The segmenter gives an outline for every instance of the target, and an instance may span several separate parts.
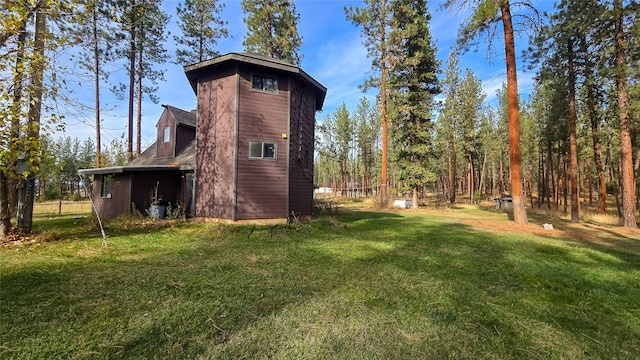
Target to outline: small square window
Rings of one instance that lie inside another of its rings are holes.
[[[277,147],[276,143],[270,142],[250,142],[249,145],[250,149],[249,150],[249,158],[254,159],[262,159],[275,160],[277,152]]]
[[[252,89],[266,92],[277,93],[278,87],[276,78],[257,75],[252,75]]]
[[[253,158],[262,158],[262,143],[260,142],[251,142],[250,145],[250,157]]]
[[[165,127],[163,133],[163,142],[165,143],[169,143],[170,141],[170,129],[169,127]]]
[[[275,146],[275,144],[271,143],[263,143],[263,158],[270,159],[275,159],[276,155]]]
[[[100,195],[103,198],[111,198],[112,196],[112,186],[113,178],[110,176],[103,176],[101,180]]]

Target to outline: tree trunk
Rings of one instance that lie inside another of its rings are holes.
[[[98,24],[98,19],[96,6],[94,2],[92,5],[93,28],[92,26],[93,44],[94,68],[95,103],[95,109],[96,145],[96,157],[95,164],[98,169],[101,165],[101,133],[100,104],[100,64],[99,57],[100,53],[99,49]]]
[[[500,6],[504,31],[507,77],[507,88],[509,115],[509,132],[510,154],[510,173],[511,193],[513,205],[514,222],[518,224],[527,224],[528,220],[524,200],[522,196],[522,179],[520,149],[519,118],[519,103],[517,85],[516,63],[514,34],[510,10],[509,0],[505,0]]]
[[[537,182],[537,186],[538,190],[537,195],[538,208],[540,209],[544,200],[545,189],[544,185],[545,181],[544,168],[544,155],[541,143],[538,143],[538,154],[537,160],[538,158],[537,177],[538,181]]]
[[[5,174],[5,180],[7,183],[7,191],[6,204],[0,206],[7,206],[7,210],[10,217],[17,212],[17,202],[18,198],[17,193],[18,181],[15,175],[16,171],[17,155],[21,152],[24,145],[20,145],[20,118],[23,116],[18,116],[22,111],[22,101],[24,81],[25,61],[24,55],[25,49],[25,43],[27,39],[26,22],[23,23],[17,38],[16,62],[15,64],[13,84],[14,84],[11,114],[16,114],[11,118],[10,141],[10,154]]]
[[[134,93],[136,69],[136,54],[137,56],[136,47],[136,17],[132,15],[133,19],[130,19],[130,30],[129,34],[130,38],[129,61],[130,59],[129,70],[129,87],[128,110],[128,160],[133,160],[133,136],[134,128],[133,130],[134,116]],[[134,7],[133,0],[130,4]],[[136,10],[132,9],[132,13]]]
[[[139,157],[141,153],[141,127],[142,105],[142,74],[143,70],[142,68],[143,50],[142,41],[140,41],[141,44],[139,45],[138,50],[139,55],[138,62],[138,66],[139,68],[137,72],[136,83],[137,81],[136,88],[137,88],[136,95],[136,147],[135,156]],[[174,134],[174,139],[176,134]]]
[[[381,204],[383,207],[387,207],[387,186],[388,182],[387,177],[387,147],[387,96],[386,83],[387,79],[386,54],[386,5],[386,0],[382,0],[381,6],[382,8],[382,21],[380,34],[381,38],[380,43],[380,53],[381,85],[380,89],[381,103],[382,140],[381,189]]]
[[[34,43],[34,55],[31,61],[32,74],[31,85],[31,92],[29,106],[27,130],[27,142],[24,153],[25,157],[24,162],[28,165],[28,174],[26,178],[22,180],[18,194],[18,212],[16,218],[16,223],[21,232],[27,234],[32,231],[33,209],[35,197],[35,170],[39,166],[38,157],[27,159],[26,157],[38,153],[41,110],[43,95],[43,79],[44,75],[45,59],[46,15],[47,13],[46,4],[36,12]]]
[[[9,210],[8,201],[9,203],[7,178],[4,170],[0,170],[0,239],[4,239],[7,235],[10,230],[11,226]]]
[[[532,209],[534,206],[534,201],[533,192],[534,188],[533,181],[533,173],[534,171],[533,158],[529,158],[529,189],[530,205]]]
[[[590,163],[587,158],[584,159],[586,168],[585,174],[586,172],[586,182],[585,182],[588,189],[588,202],[590,207],[593,206],[593,192],[592,190],[593,188]]]
[[[629,101],[627,71],[628,64],[626,58],[627,46],[624,31],[622,0],[614,0],[614,5],[616,63],[617,67],[616,76],[616,84],[618,99],[618,106],[620,127],[621,167],[622,206],[623,226],[630,228],[637,228],[635,213],[636,209],[635,196],[635,184],[633,170],[632,145],[631,138],[631,124],[629,110]]]
[[[579,223],[579,204],[578,181],[578,167],[576,129],[576,125],[577,119],[575,101],[575,79],[576,77],[574,65],[573,42],[570,38],[568,42],[568,92],[570,143],[570,161],[569,178],[571,202],[571,223]]]
[[[474,185],[474,173],[473,164],[472,153],[470,152],[469,151],[467,159],[468,163],[468,176],[467,180],[468,196],[468,203],[471,204],[473,203]]]
[[[500,196],[504,194],[504,182],[503,155],[502,148],[500,151],[499,170],[499,172],[498,177],[499,175],[498,181],[499,187],[499,194]]]
[[[595,99],[596,99],[593,70],[593,64],[587,59],[584,69],[586,79],[585,83],[587,92],[586,106],[587,106],[591,127],[593,151],[594,151],[594,162],[598,179],[598,202],[599,200],[598,211],[599,214],[605,214],[606,210],[606,185],[604,169],[602,161],[602,148],[599,133],[599,125],[600,121],[597,112]],[[583,35],[581,44],[582,44],[582,53],[588,53],[585,36]],[[591,187],[590,189],[590,206],[591,204]]]
[[[481,193],[481,195],[484,191],[483,189],[485,181],[486,175],[485,177],[487,158],[487,152],[486,149],[484,153],[483,160],[482,169],[480,174],[479,189]]]
[[[565,214],[568,212],[568,206],[569,186],[569,169],[568,171],[569,163],[569,154],[565,150],[563,158],[563,210]],[[566,149],[566,146],[562,147]]]
[[[453,143],[450,166],[450,179],[449,177],[450,185],[449,183],[450,189],[450,203],[453,205],[456,201],[456,195],[457,191],[456,187],[457,177],[457,143],[454,137]]]

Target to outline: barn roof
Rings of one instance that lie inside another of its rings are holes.
[[[188,111],[166,104],[161,104],[167,111],[171,112],[176,120],[177,124],[188,126],[196,129],[196,116],[195,112]]]
[[[138,157],[133,160],[128,164],[123,166],[108,167],[102,168],[84,169],[77,171],[81,175],[110,174],[128,172],[151,171],[174,171],[178,170],[187,171],[195,169],[195,140],[193,140],[174,158],[157,159],[156,154],[156,142],[150,146]]]
[[[197,83],[199,74],[205,70],[210,71],[223,64],[230,63],[240,63],[249,64],[290,73],[298,76],[311,85],[315,89],[316,97],[316,110],[321,110],[323,105],[327,90],[324,86],[305,72],[299,67],[291,64],[285,61],[254,53],[229,53],[198,63],[185,66],[184,71],[195,93],[197,93]]]

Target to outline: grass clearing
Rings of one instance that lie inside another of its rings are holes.
[[[35,230],[57,232],[57,240],[36,245],[2,248],[0,267],[0,357],[20,359],[121,359],[144,358],[195,359],[231,358],[378,359],[411,358],[449,359],[506,358],[547,359],[637,359],[640,349],[640,235],[587,224],[580,228],[555,219],[558,230],[551,235],[496,231],[498,226],[512,227],[506,214],[467,208],[427,211],[379,212],[344,208],[338,214],[297,225],[255,226],[224,226],[200,223],[119,221],[107,224],[109,249],[102,248],[101,236],[86,219],[63,218],[38,220]],[[549,220],[541,217],[531,222]]]

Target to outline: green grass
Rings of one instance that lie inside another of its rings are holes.
[[[637,359],[640,352],[640,255],[637,251],[597,245],[586,245],[554,238],[483,231],[458,223],[455,218],[499,218],[505,215],[464,209],[427,214],[415,212],[382,213],[341,209],[338,215],[295,226],[221,226],[208,224],[113,222],[107,226],[109,248],[103,248],[100,234],[86,220],[69,218],[37,221],[36,230],[56,233],[59,240],[0,250],[0,358],[22,359],[236,359],[241,358],[348,359]],[[639,238],[629,237],[625,241],[640,242]]]

